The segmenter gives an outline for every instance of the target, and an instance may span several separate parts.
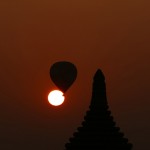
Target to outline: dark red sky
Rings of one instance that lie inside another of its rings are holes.
[[[146,150],[150,149],[149,143],[150,135],[150,99],[150,59],[150,4],[149,0],[126,0],[120,1],[104,0],[100,1],[96,0],[89,1],[81,0],[64,1],[60,0],[51,1],[45,0],[21,0],[23,1],[1,0],[0,5],[0,80],[0,149],[5,150],[29,150],[33,149],[42,150],[62,150],[64,145],[75,130],[80,124],[89,105],[91,97],[92,77],[98,68],[102,69],[106,77],[108,99],[110,108],[117,123],[125,134],[134,145],[134,150]],[[66,102],[60,107],[54,108],[49,105],[47,101],[47,93],[55,87],[49,76],[49,68],[54,62],[64,60],[73,62],[78,67],[78,77],[76,81],[66,94]]]

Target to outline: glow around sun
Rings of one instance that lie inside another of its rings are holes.
[[[48,100],[50,104],[54,106],[58,106],[62,104],[64,102],[65,98],[63,92],[62,92],[58,90],[54,90],[50,92],[48,96]]]

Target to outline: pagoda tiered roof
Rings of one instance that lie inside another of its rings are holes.
[[[98,70],[94,76],[93,87],[91,103],[82,123],[81,127],[78,127],[77,130],[69,140],[69,142],[65,145],[65,149],[68,150],[131,150],[132,148],[132,144],[127,141],[129,140],[123,136],[125,135],[121,132],[119,127],[117,127],[109,109],[107,101],[106,92],[105,78],[101,70]]]

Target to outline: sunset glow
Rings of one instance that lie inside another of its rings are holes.
[[[58,106],[62,104],[63,103],[65,98],[63,94],[64,93],[58,90],[54,90],[50,92],[48,96],[48,100],[50,104],[54,106]]]

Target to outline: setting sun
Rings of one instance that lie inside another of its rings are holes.
[[[58,106],[62,104],[63,103],[65,98],[63,94],[64,93],[58,90],[54,90],[50,92],[48,96],[48,100],[50,104],[54,106]]]

